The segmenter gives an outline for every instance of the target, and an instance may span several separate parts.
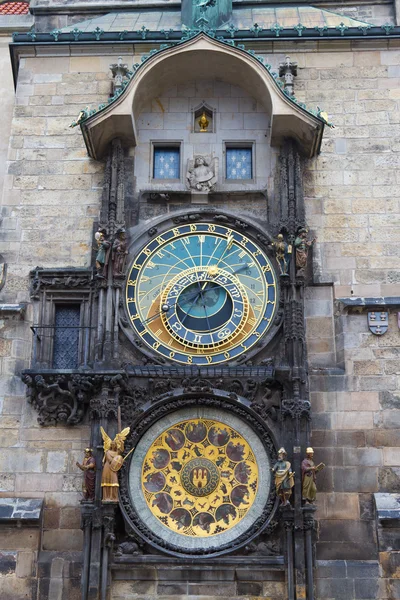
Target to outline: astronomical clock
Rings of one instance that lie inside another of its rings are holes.
[[[197,219],[193,222],[186,217],[159,223],[156,227],[139,235],[134,246],[125,284],[125,332],[155,368],[162,365],[167,377],[169,372],[202,374],[203,382],[189,386],[183,381],[182,386],[161,395],[154,403],[148,402],[133,430],[131,442],[135,449],[125,473],[122,488],[122,510],[131,528],[154,547],[176,555],[218,555],[244,546],[270,522],[277,504],[270,471],[276,447],[273,433],[252,409],[249,400],[225,387],[224,379],[215,377],[230,365],[242,365],[257,353],[274,336],[279,326],[279,286],[273,254],[261,232],[249,225],[237,229],[225,220]]]
[[[277,308],[278,298],[277,279],[271,261],[257,243],[245,235],[223,225],[205,222],[174,226],[150,241],[140,250],[130,268],[126,288],[126,305],[130,322],[135,333],[148,348],[164,359],[182,364],[199,366],[216,365],[238,358],[252,350],[271,327]]]

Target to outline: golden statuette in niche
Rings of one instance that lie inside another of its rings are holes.
[[[173,531],[187,536],[198,537],[207,537],[216,535],[230,529],[239,523],[249,511],[255,499],[258,487],[258,466],[250,445],[238,432],[229,426],[216,420],[200,419],[191,419],[180,422],[164,431],[153,443],[144,458],[142,470],[142,490],[148,507],[160,522]]]
[[[200,132],[206,132],[208,131],[209,121],[207,118],[205,111],[204,110],[201,116],[198,121],[198,123],[200,127]]]

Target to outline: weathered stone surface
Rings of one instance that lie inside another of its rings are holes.
[[[0,499],[0,521],[9,526],[14,524],[18,526],[30,526],[34,525],[39,526],[40,520],[42,515],[43,501],[39,499],[17,498],[8,498],[4,497]]]

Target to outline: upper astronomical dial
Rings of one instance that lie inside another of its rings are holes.
[[[178,226],[167,231],[147,244],[138,255],[130,269],[126,290],[127,307],[132,325],[137,333],[148,346],[164,357],[181,363],[203,365],[219,363],[237,357],[251,348],[270,327],[276,308],[277,294],[275,273],[266,255],[254,242],[247,237],[225,226],[206,223],[197,223]]]

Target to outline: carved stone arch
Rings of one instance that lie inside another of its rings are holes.
[[[112,103],[84,121],[81,126],[89,154],[92,158],[101,159],[112,138],[119,137],[127,146],[135,146],[137,142],[136,120],[147,102],[158,95],[163,88],[190,80],[195,72],[197,78],[217,78],[224,82],[236,85],[241,81],[246,82],[246,88],[252,90],[252,94],[265,108],[271,119],[270,145],[280,146],[286,137],[292,137],[298,141],[300,149],[305,156],[311,157],[318,153],[323,133],[324,121],[292,101],[278,86],[273,76],[254,55],[238,47],[225,44],[202,32],[193,38],[177,45],[166,48],[150,56],[138,69],[123,93]]]

